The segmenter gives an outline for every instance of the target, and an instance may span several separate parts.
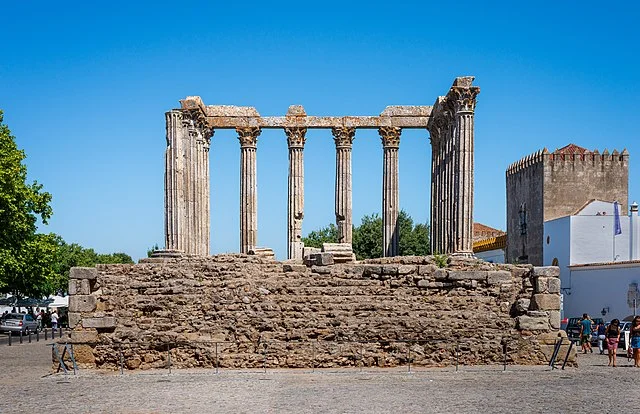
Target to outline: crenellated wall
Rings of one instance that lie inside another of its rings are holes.
[[[451,259],[440,268],[432,257],[404,257],[370,260],[363,263],[307,267],[248,255],[220,255],[196,258],[146,259],[135,265],[99,265],[95,268],[73,268],[70,277],[70,321],[76,357],[81,366],[113,369],[118,366],[121,348],[125,366],[131,369],[161,367],[166,364],[166,345],[170,343],[173,367],[263,367],[331,367],[355,365],[392,366],[406,363],[407,352],[411,352],[413,364],[427,366],[447,366],[455,363],[456,349],[460,345],[460,364],[486,364],[502,362],[504,345],[509,363],[540,364],[546,362],[560,325],[560,304],[558,267],[534,268],[530,266],[496,265],[472,259]]]

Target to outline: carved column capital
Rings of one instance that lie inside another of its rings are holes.
[[[286,127],[285,132],[287,136],[287,140],[289,148],[304,148],[306,140],[305,135],[306,137],[307,128],[295,127]]]
[[[378,129],[379,134],[381,138],[382,144],[384,148],[399,148],[400,141],[400,137],[402,129],[398,127],[384,126]]]
[[[339,127],[332,127],[332,133],[334,137],[336,148],[352,148],[352,143],[355,137],[355,127],[346,127],[343,126]]]
[[[449,95],[452,101],[453,106],[455,113],[464,112],[474,112],[476,104],[476,98],[480,91],[480,88],[476,86],[467,87],[461,87],[453,86],[450,90]]]
[[[257,143],[257,139],[261,132],[261,129],[258,127],[237,127],[236,130],[242,148],[256,148]]]
[[[194,110],[182,110],[182,120],[183,126],[187,128],[190,136],[195,138],[198,140],[202,140],[209,142],[214,133],[213,129],[208,124],[205,113],[204,115],[201,110],[198,109]]]

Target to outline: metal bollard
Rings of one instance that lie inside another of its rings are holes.
[[[263,349],[263,372],[266,373],[266,368],[267,350],[267,344],[265,341]]]
[[[218,342],[215,342],[215,369],[216,369],[215,373],[217,374],[219,373],[218,352]]]
[[[122,347],[120,343],[119,345],[119,359],[120,371],[120,375],[123,375],[123,358]]]
[[[168,362],[169,375],[170,373],[171,375],[171,359],[170,348],[170,344],[167,344]]]
[[[23,342],[23,333],[21,329],[20,333],[20,337],[19,342],[21,345]]]
[[[55,339],[55,329],[53,328],[51,328],[51,336],[52,340]]]
[[[316,339],[316,342],[313,342],[312,340],[312,372],[315,372],[315,352],[316,354],[315,344],[317,341]]]
[[[507,361],[507,344],[505,341],[503,344],[503,355],[504,359],[503,366],[503,371],[506,371]]]
[[[411,373],[411,347],[409,343],[408,354],[408,373]]]
[[[28,333],[28,342],[31,343],[32,343],[31,332],[30,330]]]
[[[456,350],[456,365],[455,369],[456,373],[458,371],[459,361],[459,354],[460,348],[459,343],[457,343]]]
[[[45,338],[44,336],[45,341],[48,340],[48,335],[46,327],[44,329]]]
[[[12,332],[9,332],[8,345],[11,346],[12,346]]]
[[[39,331],[40,333],[39,329],[37,332],[36,330],[36,342],[39,342],[39,336],[40,338]]]
[[[63,335],[63,331],[62,327],[59,327],[59,338],[61,338],[62,340]]]

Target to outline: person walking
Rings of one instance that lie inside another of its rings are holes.
[[[635,316],[633,320],[632,325],[630,331],[630,337],[631,347],[633,348],[634,366],[640,368],[640,316]]]
[[[617,367],[616,360],[616,356],[620,335],[620,328],[618,319],[613,319],[608,327],[606,328],[605,333],[607,340],[608,353],[609,361],[608,366]]]
[[[584,313],[581,321],[580,322],[580,338],[582,350],[585,355],[588,351],[594,353],[590,343],[591,339],[592,331],[593,327],[593,323],[591,319],[587,313]]]
[[[604,323],[604,322],[598,324],[597,329],[598,347],[600,352],[600,356],[604,354],[604,346],[606,339],[606,327]]]
[[[58,316],[56,310],[53,310],[51,314],[51,326],[53,329],[57,329],[58,321]]]

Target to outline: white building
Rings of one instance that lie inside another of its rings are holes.
[[[616,234],[616,216],[614,212],[614,203],[597,200],[592,200],[571,215],[544,222],[543,261],[545,265],[556,265],[560,267],[564,317],[574,317],[586,312],[593,316],[603,316],[607,321],[616,318],[622,319],[634,314],[634,301],[640,281],[640,223],[638,217],[638,207],[635,203],[631,206],[629,216],[619,216],[618,234]]]

